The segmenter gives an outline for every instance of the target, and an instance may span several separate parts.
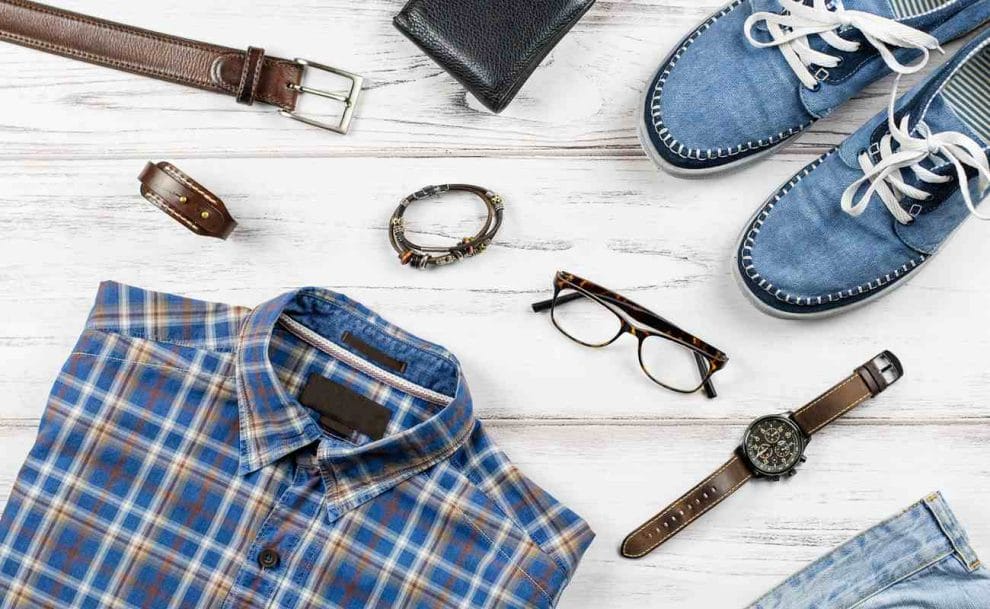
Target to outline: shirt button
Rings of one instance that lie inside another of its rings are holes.
[[[258,556],[258,562],[261,567],[265,569],[274,569],[279,565],[280,561],[279,554],[274,549],[266,548],[261,550]]]

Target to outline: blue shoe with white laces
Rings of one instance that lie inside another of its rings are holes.
[[[802,170],[780,189],[756,213],[744,229],[736,253],[736,274],[745,294],[763,311],[779,317],[806,318],[830,315],[870,302],[912,279],[970,214],[989,220],[976,209],[988,193],[990,169],[990,30],[986,31],[928,79],[896,102],[896,85],[890,109],[871,120],[839,146]]]
[[[639,128],[641,142],[649,157],[665,171],[689,178],[734,169],[769,155],[877,79],[891,73],[908,74],[923,69],[932,51],[941,50],[940,44],[969,33],[990,20],[990,0],[735,0],[688,35],[662,64],[647,88]]]

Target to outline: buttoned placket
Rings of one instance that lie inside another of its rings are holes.
[[[320,513],[323,508],[324,485],[321,469],[311,451],[287,457],[268,467],[292,467],[295,471],[290,485],[285,488],[275,502],[243,559],[243,564],[235,579],[236,583],[223,605],[223,609],[241,609],[245,607],[269,607],[282,586],[300,584],[314,568],[314,558],[312,550],[302,557],[296,551],[313,526],[327,526]],[[250,591],[250,598],[244,598],[242,590]]]
[[[417,393],[431,393],[434,401],[445,403],[435,418],[381,440],[376,447],[352,445],[321,430],[306,409],[288,393],[268,359],[272,330],[295,295],[290,293],[255,310],[241,331],[238,366],[238,395],[241,413],[242,449],[241,473],[246,475],[268,467],[295,467],[292,484],[282,492],[254,538],[223,609],[236,609],[258,605],[269,607],[285,585],[302,585],[314,569],[319,551],[311,542],[305,556],[293,553],[301,542],[313,536],[318,527],[328,527],[319,534],[329,533],[347,513],[450,454],[463,444],[474,426],[469,392],[452,356],[441,354],[459,378],[449,397],[379,371],[369,370],[369,365],[311,330],[296,328],[293,333],[303,332],[305,342],[384,382],[393,383]],[[363,462],[369,450],[375,456],[367,463],[383,470],[369,471]],[[277,436],[267,432],[281,427],[293,433]],[[387,465],[381,460],[387,454]]]

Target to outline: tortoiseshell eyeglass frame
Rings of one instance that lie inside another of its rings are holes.
[[[715,398],[717,394],[711,379],[714,374],[725,366],[729,359],[726,354],[646,308],[608,289],[566,271],[558,271],[554,279],[554,298],[532,304],[534,312],[550,311],[553,325],[563,334],[574,342],[594,348],[603,348],[613,343],[623,334],[628,333],[638,339],[638,353],[640,368],[655,383],[671,391],[686,394],[694,393],[703,388],[708,398]],[[671,386],[653,376],[643,363],[643,344],[648,337],[656,337],[672,341],[692,351],[698,366],[700,381],[696,387],[690,390]],[[612,339],[600,344],[590,344],[577,339],[559,326],[553,313],[556,307],[581,298],[590,298],[614,314],[620,321],[620,329]],[[574,293],[561,295],[563,289],[571,289]]]

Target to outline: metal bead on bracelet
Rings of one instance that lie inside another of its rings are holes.
[[[487,249],[502,224],[504,205],[501,196],[481,187],[464,184],[446,184],[426,187],[404,198],[390,219],[389,236],[391,245],[396,251],[402,264],[421,269],[452,264],[462,259],[478,255]],[[459,191],[472,193],[483,200],[488,212],[487,219],[479,231],[472,237],[466,237],[451,247],[432,247],[416,245],[405,236],[404,214],[409,205],[414,202],[438,196],[451,191]]]

